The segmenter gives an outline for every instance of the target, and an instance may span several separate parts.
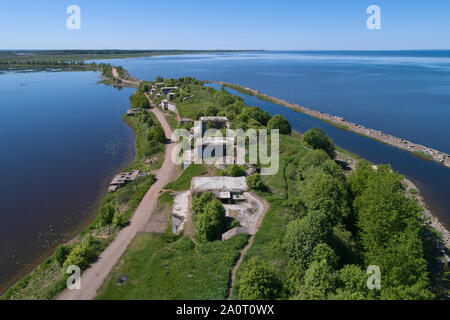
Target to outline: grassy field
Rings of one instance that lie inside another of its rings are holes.
[[[181,117],[186,118],[194,119],[194,120],[198,119],[200,114],[206,110],[210,106],[214,106],[218,105],[214,97],[215,90],[211,88],[199,86],[191,86],[191,93],[193,96],[193,98],[183,101],[177,102],[177,107],[179,111]]]
[[[121,300],[137,299],[141,300],[218,299],[225,299],[229,288],[232,268],[238,258],[240,250],[247,244],[247,235],[241,235],[226,241],[218,241],[196,245],[189,237],[185,236],[175,241],[168,240],[164,235],[148,233],[139,233],[133,241],[118,264],[110,274],[97,295],[97,299],[106,300],[114,299]],[[128,276],[128,280],[122,285],[118,285],[118,278]]]
[[[172,182],[165,186],[165,189],[170,189],[174,191],[179,191],[188,190],[190,187],[191,181],[193,177],[199,176],[207,173],[207,171],[204,165],[196,164],[191,164],[180,176],[178,179]]]

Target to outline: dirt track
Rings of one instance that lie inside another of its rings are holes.
[[[233,287],[235,282],[237,270],[238,270],[244,257],[246,253],[252,245],[254,240],[255,235],[258,231],[260,227],[264,217],[270,207],[269,203],[264,199],[252,193],[252,196],[256,198],[259,202],[260,201],[263,206],[262,211],[263,209],[263,211],[258,221],[255,234],[252,234],[247,244],[241,252],[238,260],[233,268],[231,276],[231,282],[230,289],[228,294],[227,301],[231,299]]]

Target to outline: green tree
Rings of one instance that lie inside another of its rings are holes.
[[[301,158],[298,164],[298,168],[299,174],[301,179],[306,179],[315,173],[320,167],[325,162],[330,159],[326,152],[322,150],[309,150],[306,155]]]
[[[64,264],[65,269],[69,266],[73,265],[77,266],[81,269],[83,270],[87,268],[94,257],[95,255],[92,247],[90,243],[91,242],[85,242],[76,246],[75,246],[68,256]]]
[[[166,140],[166,136],[163,128],[159,125],[153,125],[150,129],[149,135],[148,136],[148,140],[151,142],[155,142],[164,143]]]
[[[206,116],[215,116],[219,113],[219,109],[217,107],[213,106],[208,106],[205,112]]]
[[[324,260],[318,262],[316,261],[312,262],[308,269],[306,270],[304,278],[304,284],[298,297],[296,297],[300,299],[317,300],[322,300],[327,299],[329,295],[334,294],[336,290],[336,277],[331,266]]]
[[[59,246],[58,246],[55,252],[55,259],[59,266],[63,266],[63,265],[67,258],[70,253],[70,248],[69,246],[61,245]]]
[[[128,222],[125,216],[125,214],[121,213],[117,213],[114,215],[113,222],[112,220],[113,225],[119,228],[120,228],[124,227],[127,223]]]
[[[278,298],[280,291],[280,287],[279,280],[277,279],[275,270],[268,266],[266,262],[253,258],[245,263],[242,267],[242,271],[237,281],[236,286],[238,290],[238,300],[272,300]]]
[[[281,134],[290,134],[292,130],[291,126],[288,120],[284,117],[280,115],[276,115],[270,119],[267,124],[267,126],[268,130],[277,129],[278,129]]]
[[[212,241],[220,239],[220,237],[226,223],[226,215],[225,210],[223,206],[218,200],[214,199],[215,200],[208,202],[204,208],[202,213],[196,215],[195,221],[195,225],[198,239],[202,241]]]
[[[108,225],[109,229],[108,234],[112,233],[111,232],[110,226],[113,221],[113,219],[115,211],[114,207],[109,204],[106,204],[100,208],[99,217],[102,224],[103,225]]]
[[[336,294],[331,298],[338,300],[363,300],[369,298],[369,290],[367,287],[367,280],[369,275],[359,266],[355,265],[345,265],[337,274],[337,284],[339,288],[337,289]]]
[[[337,269],[338,265],[338,258],[334,251],[328,244],[322,243],[323,244],[318,244],[314,249],[312,253],[312,257],[311,259],[314,263],[314,261],[319,262],[325,261],[333,270]]]
[[[283,247],[286,253],[290,258],[298,263],[304,270],[310,264],[312,252],[317,245],[323,242],[323,232],[315,226],[310,224],[306,219],[292,221],[289,223],[283,240]]]
[[[306,180],[301,182],[298,189],[298,195],[308,209],[310,209],[317,205],[317,201],[323,202],[323,199],[327,198],[336,206],[344,219],[348,218],[351,212],[349,202],[349,196],[346,183],[338,178],[332,176],[322,171],[318,171]]]
[[[234,103],[235,100],[232,95],[228,92],[222,87],[221,89],[216,92],[214,97],[217,102],[220,106],[226,106],[231,104]]]
[[[330,158],[335,159],[335,147],[331,139],[326,135],[322,129],[318,128],[312,128],[305,133],[302,138],[303,142],[314,149],[322,149],[328,154]]]
[[[206,192],[199,195],[197,193],[194,198],[192,202],[192,210],[194,214],[194,219],[195,221],[196,216],[202,213],[207,204],[215,199],[214,195],[210,192]]]

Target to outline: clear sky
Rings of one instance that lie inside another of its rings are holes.
[[[0,49],[78,49],[82,48],[97,49],[109,48],[124,49],[271,49],[275,50],[378,49],[450,49],[450,0],[307,0],[157,0],[56,0],[0,0]],[[374,4],[381,8],[381,30],[367,30],[366,21],[369,16],[366,12],[367,7]],[[81,8],[81,30],[69,30],[66,26],[66,21],[69,16],[66,12],[67,7],[73,4]]]

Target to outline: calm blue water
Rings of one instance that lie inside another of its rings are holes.
[[[199,79],[225,81],[244,85],[307,107],[343,117],[350,121],[450,153],[450,51],[332,52],[320,52],[267,52],[203,54],[114,60],[109,62],[123,66],[138,78],[152,80],[158,75],[174,78],[192,76]],[[408,153],[355,134],[343,131],[306,115],[251,97],[240,94],[251,105],[257,105],[273,114],[281,114],[287,117],[297,131],[303,132],[312,127],[321,127],[338,145],[375,163],[391,163],[394,169],[407,176],[421,189],[430,208],[446,226],[450,228],[450,170],[437,164],[421,160]]]
[[[98,84],[98,74],[91,72],[55,72],[17,73],[9,72],[0,75],[0,176],[2,180],[0,184],[0,286],[45,252],[88,218],[89,211],[104,190],[109,178],[122,166],[134,158],[132,130],[121,121],[121,116],[129,106],[128,98],[133,89],[120,90]]]

